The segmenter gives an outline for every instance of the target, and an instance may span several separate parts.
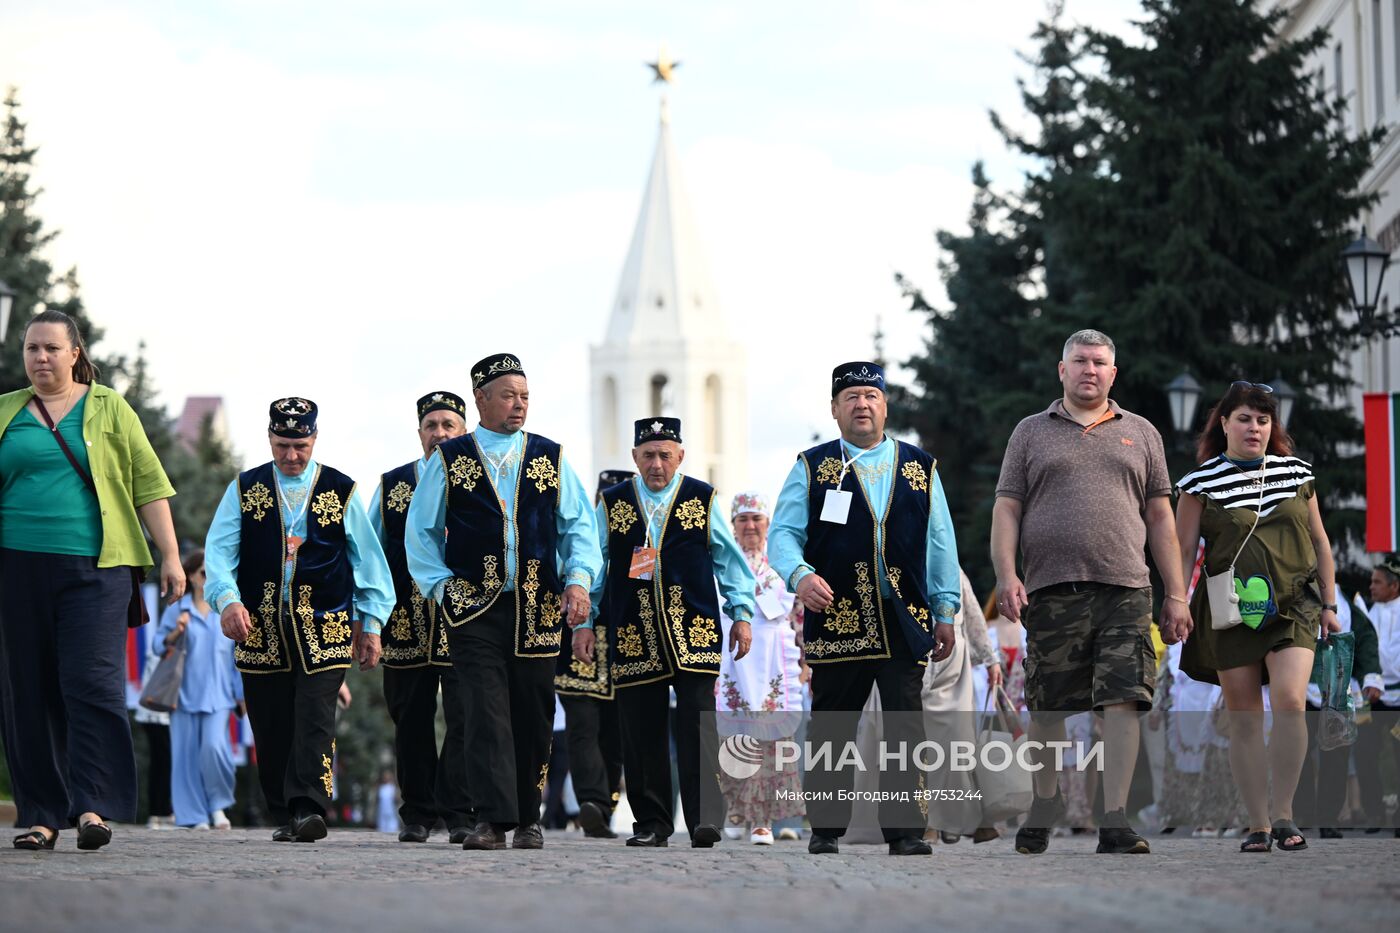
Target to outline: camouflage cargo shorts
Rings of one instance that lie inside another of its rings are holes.
[[[1156,660],[1150,629],[1152,622],[1152,588],[1132,588],[1089,582],[1060,584],[1042,588],[1031,594],[1023,618],[1026,625],[1027,651],[1025,663],[1027,708],[1037,712],[1082,712],[1133,701],[1141,711],[1150,708],[1155,680]]]

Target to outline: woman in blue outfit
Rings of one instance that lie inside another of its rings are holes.
[[[230,824],[224,812],[234,801],[235,770],[228,728],[230,710],[243,716],[243,686],[234,664],[234,643],[222,634],[219,615],[204,599],[204,550],[196,549],[182,562],[188,582],[188,594],[165,610],[155,636],[169,648],[183,634],[188,652],[176,710],[171,715],[171,790],[177,826],[199,829],[228,829]]]

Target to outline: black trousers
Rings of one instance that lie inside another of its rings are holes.
[[[538,822],[552,739],[555,657],[523,658],[515,657],[515,599],[503,596],[486,612],[465,624],[448,628],[449,649],[463,688],[467,784],[479,818],[503,830]]]
[[[623,753],[622,732],[617,703],[613,700],[603,700],[586,696],[561,696],[560,700],[566,713],[566,733],[570,765],[575,795],[580,803],[591,802],[601,806],[608,815],[613,811],[618,800],[623,770]]]
[[[254,736],[260,784],[272,819],[279,824],[286,824],[292,816],[327,813],[332,801],[336,700],[345,676],[344,667],[309,675],[301,671],[297,660],[293,671],[285,673],[246,673],[242,675],[248,718]]]
[[[171,784],[172,768],[170,727],[164,723],[144,722],[141,727],[146,739],[149,752],[149,765],[147,773],[147,795],[149,816],[172,816]]]
[[[921,710],[921,693],[924,668],[916,661],[894,619],[894,609],[886,603],[885,615],[891,624],[892,658],[835,662],[812,665],[813,710],[807,739],[815,751],[830,742],[832,765],[839,761],[847,743],[855,743],[861,712],[874,686],[878,687],[882,712],[911,714],[883,718],[883,743],[893,753],[903,741],[910,750],[925,739],[921,717],[913,714]],[[833,838],[843,837],[850,820],[852,800],[840,796],[853,790],[855,771],[853,767],[815,767],[806,774],[805,790],[832,794],[830,799],[816,797],[808,801],[808,814],[814,833]],[[879,788],[880,792],[908,793],[909,800],[880,800],[879,819],[885,841],[922,837],[925,819],[914,796],[920,774],[911,768],[901,771],[894,767],[882,767]],[[863,763],[867,769],[881,768],[879,757]]]
[[[135,755],[125,701],[126,615],[132,584],[128,567],[97,568],[95,558],[5,550],[0,555],[0,674],[7,682],[0,695],[5,704],[3,737],[17,808],[17,825],[56,828],[75,825],[77,816],[92,811],[105,819],[127,822],[136,819],[138,788]]]
[[[1378,700],[1371,703],[1372,713],[1381,713],[1369,722],[1358,727],[1358,738],[1355,744],[1356,766],[1362,805],[1372,827],[1382,826],[1385,814],[1382,783],[1381,760],[1383,750],[1391,756],[1398,773],[1400,773],[1400,742],[1389,732],[1400,719],[1396,714],[1400,706],[1389,706]]]
[[[403,802],[398,811],[405,825],[417,824],[432,828],[440,817],[449,828],[471,825],[475,820],[468,790],[464,700],[458,673],[453,667],[429,666],[405,669],[384,667],[383,686],[387,708],[395,727],[396,774]],[[446,733],[440,754],[437,743],[435,726],[439,689],[442,697]]]
[[[716,779],[718,740],[714,722],[716,675],[679,671],[668,680],[619,688],[615,699],[623,731],[623,755],[629,801],[634,814],[634,833],[652,832],[665,839],[674,832],[670,751],[670,728],[669,687],[676,693],[675,728],[676,757],[681,803],[688,830],[692,837],[697,826],[708,824],[718,828],[723,820],[725,804]]]

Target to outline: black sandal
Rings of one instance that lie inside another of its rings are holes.
[[[98,820],[93,820],[79,826],[77,848],[81,850],[97,850],[110,843],[112,836],[112,830],[104,823]]]
[[[1250,832],[1241,844],[1240,851],[1247,853],[1269,853],[1272,849],[1273,840],[1269,833],[1264,831]],[[1264,848],[1253,848],[1261,845]]]
[[[1307,842],[1296,823],[1290,819],[1279,819],[1272,822],[1272,836],[1282,850],[1287,851],[1307,849]],[[1287,840],[1296,836],[1300,842],[1290,844]]]
[[[14,848],[22,850],[54,850],[58,836],[58,830],[52,831],[52,835],[46,836],[39,829],[35,829],[15,837],[13,841]]]

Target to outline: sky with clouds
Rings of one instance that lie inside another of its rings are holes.
[[[724,314],[749,349],[750,485],[775,492],[796,450],[831,429],[825,389],[832,364],[869,353],[878,314],[892,360],[917,353],[925,329],[892,285],[898,269],[937,294],[935,229],[965,227],[971,163],[982,158],[999,184],[1014,184],[1018,168],[989,126],[988,109],[1020,119],[1017,78],[1044,0],[801,2],[409,2],[232,0],[194,4],[163,0],[7,0],[0,9],[0,85],[18,85],[36,158],[40,216],[63,234],[48,250],[57,268],[77,264],[89,313],[107,329],[101,352],[131,352],[144,340],[162,398],[175,412],[187,394],[223,395],[237,449],[248,465],[266,459],[266,404],[278,395],[308,395],[323,407],[318,457],[359,478],[366,493],[378,474],[415,454],[413,399],[437,387],[467,394],[470,363],[501,348],[522,355],[533,391],[530,428],[556,438],[585,477],[591,470],[587,346],[601,341],[655,145],[658,97],[645,67],[663,40],[682,65],[670,94],[673,133]],[[1122,33],[1140,10],[1133,0],[1067,0],[1067,17]]]

